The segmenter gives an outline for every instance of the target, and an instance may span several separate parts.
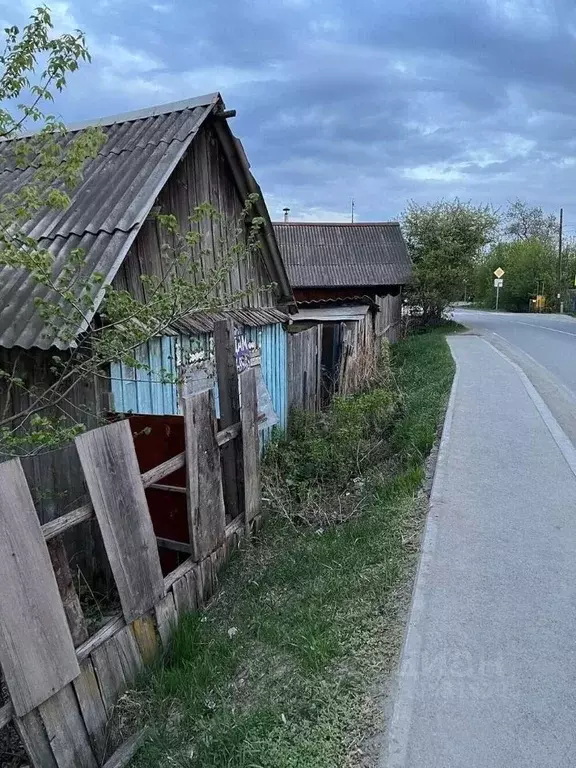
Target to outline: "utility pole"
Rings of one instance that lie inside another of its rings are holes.
[[[352,198],[351,203],[351,223],[354,223],[354,217],[355,203],[354,198]]]
[[[558,291],[559,307],[561,314],[563,311],[562,290],[562,256],[563,222],[563,208],[560,209],[559,232],[558,255]]]

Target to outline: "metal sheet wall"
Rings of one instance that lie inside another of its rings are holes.
[[[163,381],[157,372],[164,372],[174,378],[178,372],[177,347],[184,351],[196,351],[209,348],[212,334],[202,334],[197,336],[167,336],[153,339],[136,350],[135,357],[150,367],[152,372],[142,369],[136,369],[117,363],[111,364],[111,387],[114,399],[114,408],[117,412],[126,413],[164,415],[175,415],[180,413],[178,398],[178,387],[174,382]],[[261,352],[262,373],[282,429],[287,427],[287,334],[281,323],[260,327],[245,326],[242,330],[248,340],[257,344]],[[271,435],[271,429],[261,431],[261,438],[265,443]]]
[[[279,419],[278,427],[284,430],[287,426],[288,410],[287,353],[287,333],[283,325],[279,324],[260,327],[245,327],[244,332],[249,340],[257,344],[261,351],[261,362],[263,378],[270,393],[274,409]],[[260,432],[261,439],[264,443],[268,441],[273,429],[265,429]]]

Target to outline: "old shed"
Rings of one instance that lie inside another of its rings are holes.
[[[180,227],[204,226],[200,270],[211,269],[224,254],[234,254],[235,238],[246,237],[234,227],[249,195],[256,193],[255,214],[263,219],[259,253],[233,263],[219,289],[223,295],[243,293],[234,310],[245,311],[237,329],[248,341],[259,344],[263,373],[281,423],[285,423],[286,383],[277,372],[286,362],[285,320],[294,298],[268,213],[240,141],[233,135],[223,100],[218,93],[71,126],[61,142],[94,124],[101,127],[107,138],[96,158],[88,164],[66,210],[42,210],[24,226],[26,231],[54,256],[53,279],[57,279],[76,249],[83,249],[85,274],[101,274],[104,281],[147,302],[147,287],[141,275],[163,278],[163,233],[153,213],[176,214]],[[0,413],[15,414],[30,406],[54,381],[51,369],[53,354],[68,355],[69,344],[61,340],[55,330],[46,326],[36,307],[37,299],[54,298],[25,271],[5,266],[0,267],[0,368],[21,375],[26,387],[9,387],[0,382]],[[93,427],[111,410],[171,414],[179,412],[178,383],[157,382],[154,371],[129,370],[112,362],[111,369],[78,384],[58,404],[58,413]],[[85,491],[74,448],[66,448],[26,460],[25,467],[43,522],[77,504]],[[190,316],[187,327],[170,328],[134,353],[144,360],[175,372],[183,359],[182,350],[205,346],[215,318]],[[26,184],[34,168],[20,168],[13,160],[13,142],[0,143],[0,197]],[[207,202],[221,215],[207,224],[187,224],[196,207]],[[94,310],[88,322],[98,323],[98,302],[102,294],[97,294]]]
[[[289,389],[290,405],[310,403],[311,381],[317,394],[316,403],[325,402],[333,392],[345,393],[358,389],[373,369],[380,338],[396,341],[400,332],[402,299],[402,288],[411,278],[412,266],[399,224],[395,222],[365,223],[317,223],[284,221],[273,225],[293,289],[298,307],[288,344],[305,348],[309,366],[306,394],[302,390],[302,377],[292,379]],[[321,327],[317,334],[307,331],[312,325]],[[299,340],[296,335],[299,330],[306,334]]]

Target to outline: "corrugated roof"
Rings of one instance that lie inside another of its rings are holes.
[[[112,280],[154,203],[155,199],[208,115],[223,104],[219,93],[103,119],[70,127],[70,132],[59,140],[67,144],[77,131],[92,125],[101,125],[108,139],[96,158],[85,167],[82,182],[73,193],[70,206],[64,210],[41,210],[25,225],[24,230],[55,256],[53,278],[57,279],[73,248],[82,248],[84,252],[83,276],[99,272],[105,276],[105,284]],[[35,299],[47,297],[48,291],[34,282],[27,271],[0,265],[0,345],[6,347],[19,346],[25,348],[35,347],[66,346],[58,341],[53,331],[48,333],[35,310]],[[0,143],[0,196],[16,190],[31,180],[33,168],[19,169],[14,162],[13,148],[16,141],[27,141],[25,137]]]
[[[213,331],[215,322],[223,319],[230,318],[239,325],[258,327],[288,322],[290,318],[288,315],[273,307],[263,307],[259,308],[240,308],[209,313],[193,312],[171,325],[173,329],[182,333],[209,333]]]
[[[410,281],[412,273],[412,266],[399,224],[395,222],[371,223],[317,223],[283,222],[274,224],[274,231],[284,259],[290,280],[294,288],[317,287],[342,287],[384,285],[400,285]]]

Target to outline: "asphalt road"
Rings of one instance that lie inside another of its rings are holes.
[[[489,312],[470,310],[454,310],[453,318],[473,330],[485,334],[492,342],[494,334],[521,352],[528,355],[546,369],[576,396],[576,319],[565,315],[549,314],[551,315]]]
[[[458,368],[440,446],[420,562],[399,673],[397,691],[380,768],[571,768],[576,765],[576,521],[573,501],[576,496],[576,450],[536,389],[533,379],[556,407],[563,397],[576,401],[567,387],[576,384],[576,321],[548,316],[543,318],[458,312],[457,317],[475,332],[448,338]],[[565,384],[550,378],[546,363],[553,367]],[[521,351],[523,347],[543,364],[535,363]]]

